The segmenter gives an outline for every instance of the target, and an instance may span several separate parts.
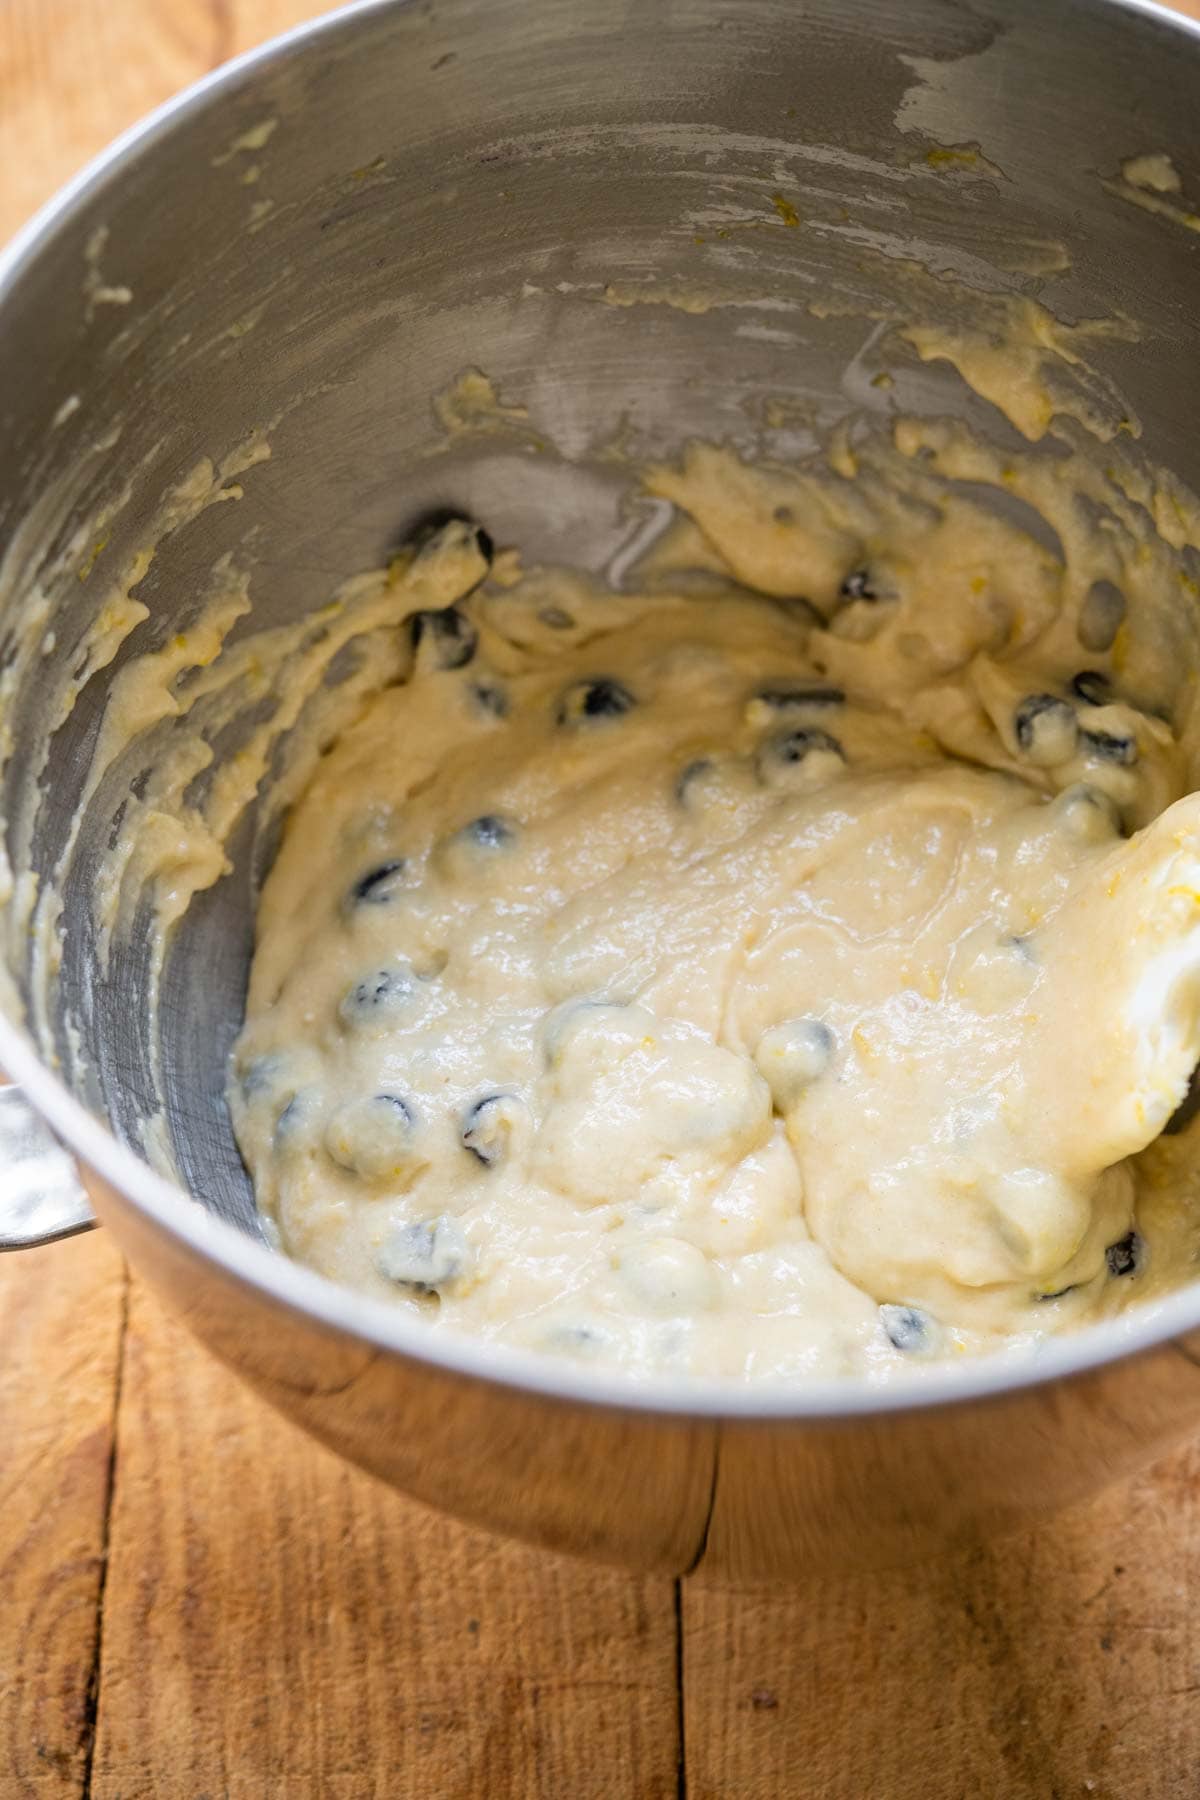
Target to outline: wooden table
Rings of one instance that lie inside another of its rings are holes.
[[[823,1800],[1190,1800],[1200,1789],[1200,1445],[1044,1530],[971,1557],[868,1584],[815,1577],[791,1595],[634,1578],[526,1550],[446,1522],[350,1471],[268,1411],[182,1334],[99,1234],[0,1262],[0,1797],[90,1795],[99,1800],[343,1800],[706,1797]],[[0,238],[124,124],[223,58],[322,8],[308,0],[0,0]]]

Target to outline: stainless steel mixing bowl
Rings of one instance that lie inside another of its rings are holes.
[[[344,575],[375,562],[431,506],[465,510],[529,554],[605,567],[636,526],[619,438],[632,456],[673,450],[690,433],[792,455],[862,405],[964,414],[1001,436],[1004,423],[946,368],[893,353],[894,390],[871,384],[881,324],[914,262],[970,288],[1036,295],[1063,315],[1137,319],[1142,336],[1099,344],[1096,359],[1137,407],[1152,456],[1200,486],[1194,371],[1200,364],[1200,237],[1109,192],[1122,156],[1160,150],[1200,184],[1200,34],[1160,9],[1090,0],[652,0],[620,7],[607,0],[388,0],[352,8],[228,67],[130,134],[37,220],[0,262],[0,623],[6,646],[5,840],[20,896],[62,858],[114,672],[194,618],[214,560],[227,551],[252,572],[255,628],[320,604]],[[262,1243],[222,1099],[224,1060],[239,1018],[261,846],[250,819],[234,845],[234,871],[193,905],[173,943],[157,1022],[146,1005],[147,953],[137,942],[100,970],[90,895],[122,793],[102,783],[68,859],[62,964],[39,1024],[34,949],[13,903],[3,953],[14,990],[0,1024],[0,1059],[79,1164],[98,1214],[201,1338],[272,1402],[342,1454],[429,1503],[536,1541],[651,1568],[784,1577],[821,1562],[892,1563],[1059,1506],[1169,1446],[1200,1421],[1200,1287],[1112,1335],[1098,1328],[1053,1344],[1033,1367],[984,1364],[939,1375],[913,1396],[848,1385],[788,1393],[640,1386],[438,1338],[293,1266]],[[165,536],[138,592],[150,614],[61,722],[46,701],[104,596],[104,573],[138,546],[162,494],[205,454],[218,460],[255,428],[267,428],[272,456],[240,477],[244,495]],[[8,1242],[56,1235],[88,1214],[18,1091],[0,1103],[11,1159],[4,1207]],[[542,449],[517,432],[445,434],[429,399],[473,363],[527,408]],[[159,1177],[137,1153],[139,1122],[159,1108],[189,1195]],[[107,509],[105,562],[84,582],[72,537]],[[46,605],[47,653],[32,663],[15,649],[31,606]],[[654,288],[667,304],[614,304]]]

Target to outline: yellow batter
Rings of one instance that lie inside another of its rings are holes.
[[[838,453],[805,471],[755,470],[702,445],[646,480],[679,518],[622,594],[561,571],[517,572],[472,524],[452,521],[378,576],[376,610],[392,609],[407,675],[373,697],[321,762],[292,815],[262,899],[248,1008],[229,1087],[237,1135],[281,1247],[325,1273],[450,1327],[630,1369],[758,1378],[913,1372],[955,1353],[1024,1344],[1192,1275],[1192,1239],[1142,1151],[1175,1119],[1200,1056],[1200,806],[1179,739],[1187,695],[1168,645],[1129,632],[1130,586],[1175,580],[1169,557],[1084,517],[1059,465],[1024,474],[1028,493],[1060,494],[1056,543],[962,484],[997,477],[964,435],[899,426],[896,448]]]

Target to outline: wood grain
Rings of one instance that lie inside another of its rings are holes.
[[[815,1577],[794,1594],[741,1593],[689,1583],[684,1606],[688,1800],[770,1800],[783,1793],[815,1800],[956,1800],[965,1795],[1027,1800],[1189,1800],[1200,1791],[1200,1533],[1196,1533],[1200,1446],[1033,1533],[964,1556],[866,1582]]]
[[[92,1793],[100,1800],[157,1800],[163,1796],[321,1796],[321,1800],[393,1800],[397,1796],[502,1797],[675,1796],[677,1779],[674,1587],[535,1552],[453,1525],[351,1470],[274,1415],[196,1347],[135,1283],[127,1337],[103,1633]]]
[[[91,1748],[99,1607],[104,1574],[114,1411],[124,1304],[125,1269],[113,1245],[98,1235],[19,1255],[0,1257],[0,1797],[76,1795],[84,1790]]]

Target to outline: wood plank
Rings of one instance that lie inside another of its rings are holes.
[[[92,1790],[95,1800],[156,1800],[162,1796],[320,1795],[323,1800],[402,1800],[406,1795],[491,1800],[630,1795],[652,1800],[677,1793],[675,1594],[670,1580],[645,1580],[534,1552],[455,1525],[406,1501],[344,1465],[276,1416],[196,1347],[135,1281],[126,1343]]]
[[[1195,1528],[1200,1447],[1196,1444],[1134,1481],[1036,1531],[958,1558],[869,1580],[811,1576],[792,1595],[684,1585],[684,1716],[688,1800],[861,1800],[961,1800],[964,1795],[1047,1800],[1177,1800],[1200,1793],[1200,1538]]]
[[[40,1250],[0,1256],[0,1666],[0,1793],[8,1800],[83,1793],[94,1728],[90,1691],[95,1667],[125,1275],[113,1242],[95,1234]]]
[[[295,24],[329,10],[327,0],[3,0],[0,21],[0,242],[120,131],[212,68]]]

